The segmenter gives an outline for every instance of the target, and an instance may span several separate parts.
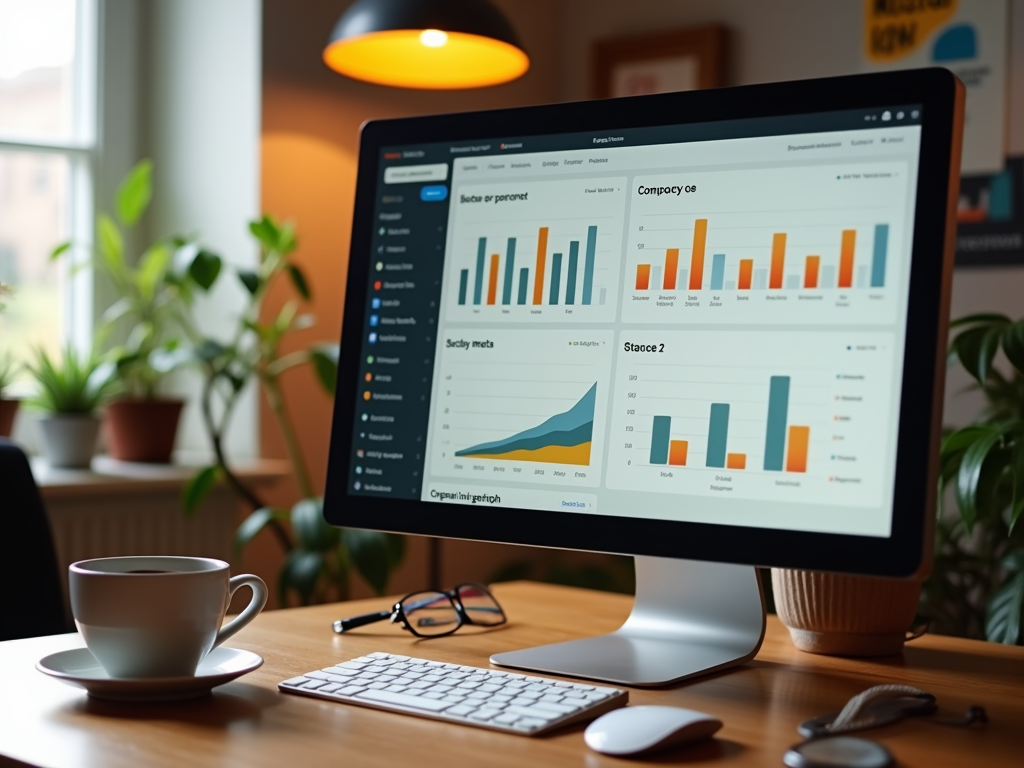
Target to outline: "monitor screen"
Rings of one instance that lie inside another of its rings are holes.
[[[885,104],[864,108],[622,129],[475,138],[377,147],[367,283],[348,287],[366,294],[351,435],[334,438],[350,443],[346,494],[351,497],[411,499],[434,505],[459,505],[485,517],[500,508],[884,538],[891,534],[922,128],[928,118],[921,103]]]

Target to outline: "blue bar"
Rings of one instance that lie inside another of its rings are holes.
[[[770,471],[783,471],[784,461],[788,414],[788,403],[790,387],[790,376],[771,376],[770,381],[764,461],[763,468]]]
[[[566,286],[566,304],[572,306],[575,302],[576,286],[578,263],[579,241],[570,241],[569,248],[568,271]]]
[[[884,287],[885,279],[887,252],[887,246],[889,227],[887,224],[878,224],[875,228],[874,244],[872,265],[871,282],[871,287]]]
[[[458,301],[459,305],[465,305],[468,283],[468,269],[462,269],[460,272],[460,278],[459,297]]]
[[[590,305],[592,301],[593,281],[594,275],[597,226],[590,226],[588,229],[585,257],[582,302],[583,305]]]
[[[479,237],[474,288],[474,296],[473,305],[481,305],[484,272],[484,266],[486,247],[486,237]]]
[[[650,454],[650,464],[667,464],[668,460],[669,452],[671,418],[667,416],[653,416],[653,423]]]
[[[728,425],[730,406],[727,404],[713,403],[710,410],[709,431],[707,446],[706,467],[724,468],[726,464]]]
[[[710,290],[723,290],[725,267],[725,254],[714,254],[712,262],[711,281]]]
[[[527,291],[527,285],[529,278],[529,269],[523,266],[520,270],[518,293],[518,299],[517,304],[522,305],[526,305]]]
[[[549,292],[549,305],[557,305],[560,287],[561,269],[563,253],[554,253],[552,256],[552,265]]]
[[[512,287],[514,272],[513,268],[514,262],[516,243],[516,238],[510,237],[507,242],[506,260],[504,278],[502,300],[502,305],[509,305],[511,301]]]

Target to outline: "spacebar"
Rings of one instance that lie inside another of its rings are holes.
[[[434,699],[426,699],[405,694],[380,690],[368,690],[354,696],[354,698],[393,704],[430,711],[437,712],[452,707],[452,703]]]

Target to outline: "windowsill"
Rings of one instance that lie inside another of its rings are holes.
[[[44,499],[148,493],[179,492],[198,470],[209,463],[194,455],[180,454],[175,456],[175,463],[168,465],[121,462],[106,456],[96,456],[90,469],[54,469],[42,458],[31,458],[32,471]],[[235,462],[232,467],[241,479],[257,485],[265,485],[288,476],[291,471],[289,461],[279,459],[251,459]]]

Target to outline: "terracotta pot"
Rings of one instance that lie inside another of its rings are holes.
[[[921,590],[921,582],[917,580],[900,580],[781,569],[772,569],[772,581],[778,617],[789,629],[794,644],[801,650],[813,653],[846,656],[874,656],[900,653],[916,613]]]
[[[0,437],[9,437],[12,432],[14,419],[20,403],[19,399],[7,399],[0,396]]]
[[[112,402],[106,407],[105,430],[108,451],[111,457],[121,461],[151,463],[170,463],[184,401],[172,399],[134,400],[125,399]]]
[[[44,454],[51,467],[60,468],[88,469],[95,451],[101,421],[93,414],[54,414],[39,421],[43,437]]]

